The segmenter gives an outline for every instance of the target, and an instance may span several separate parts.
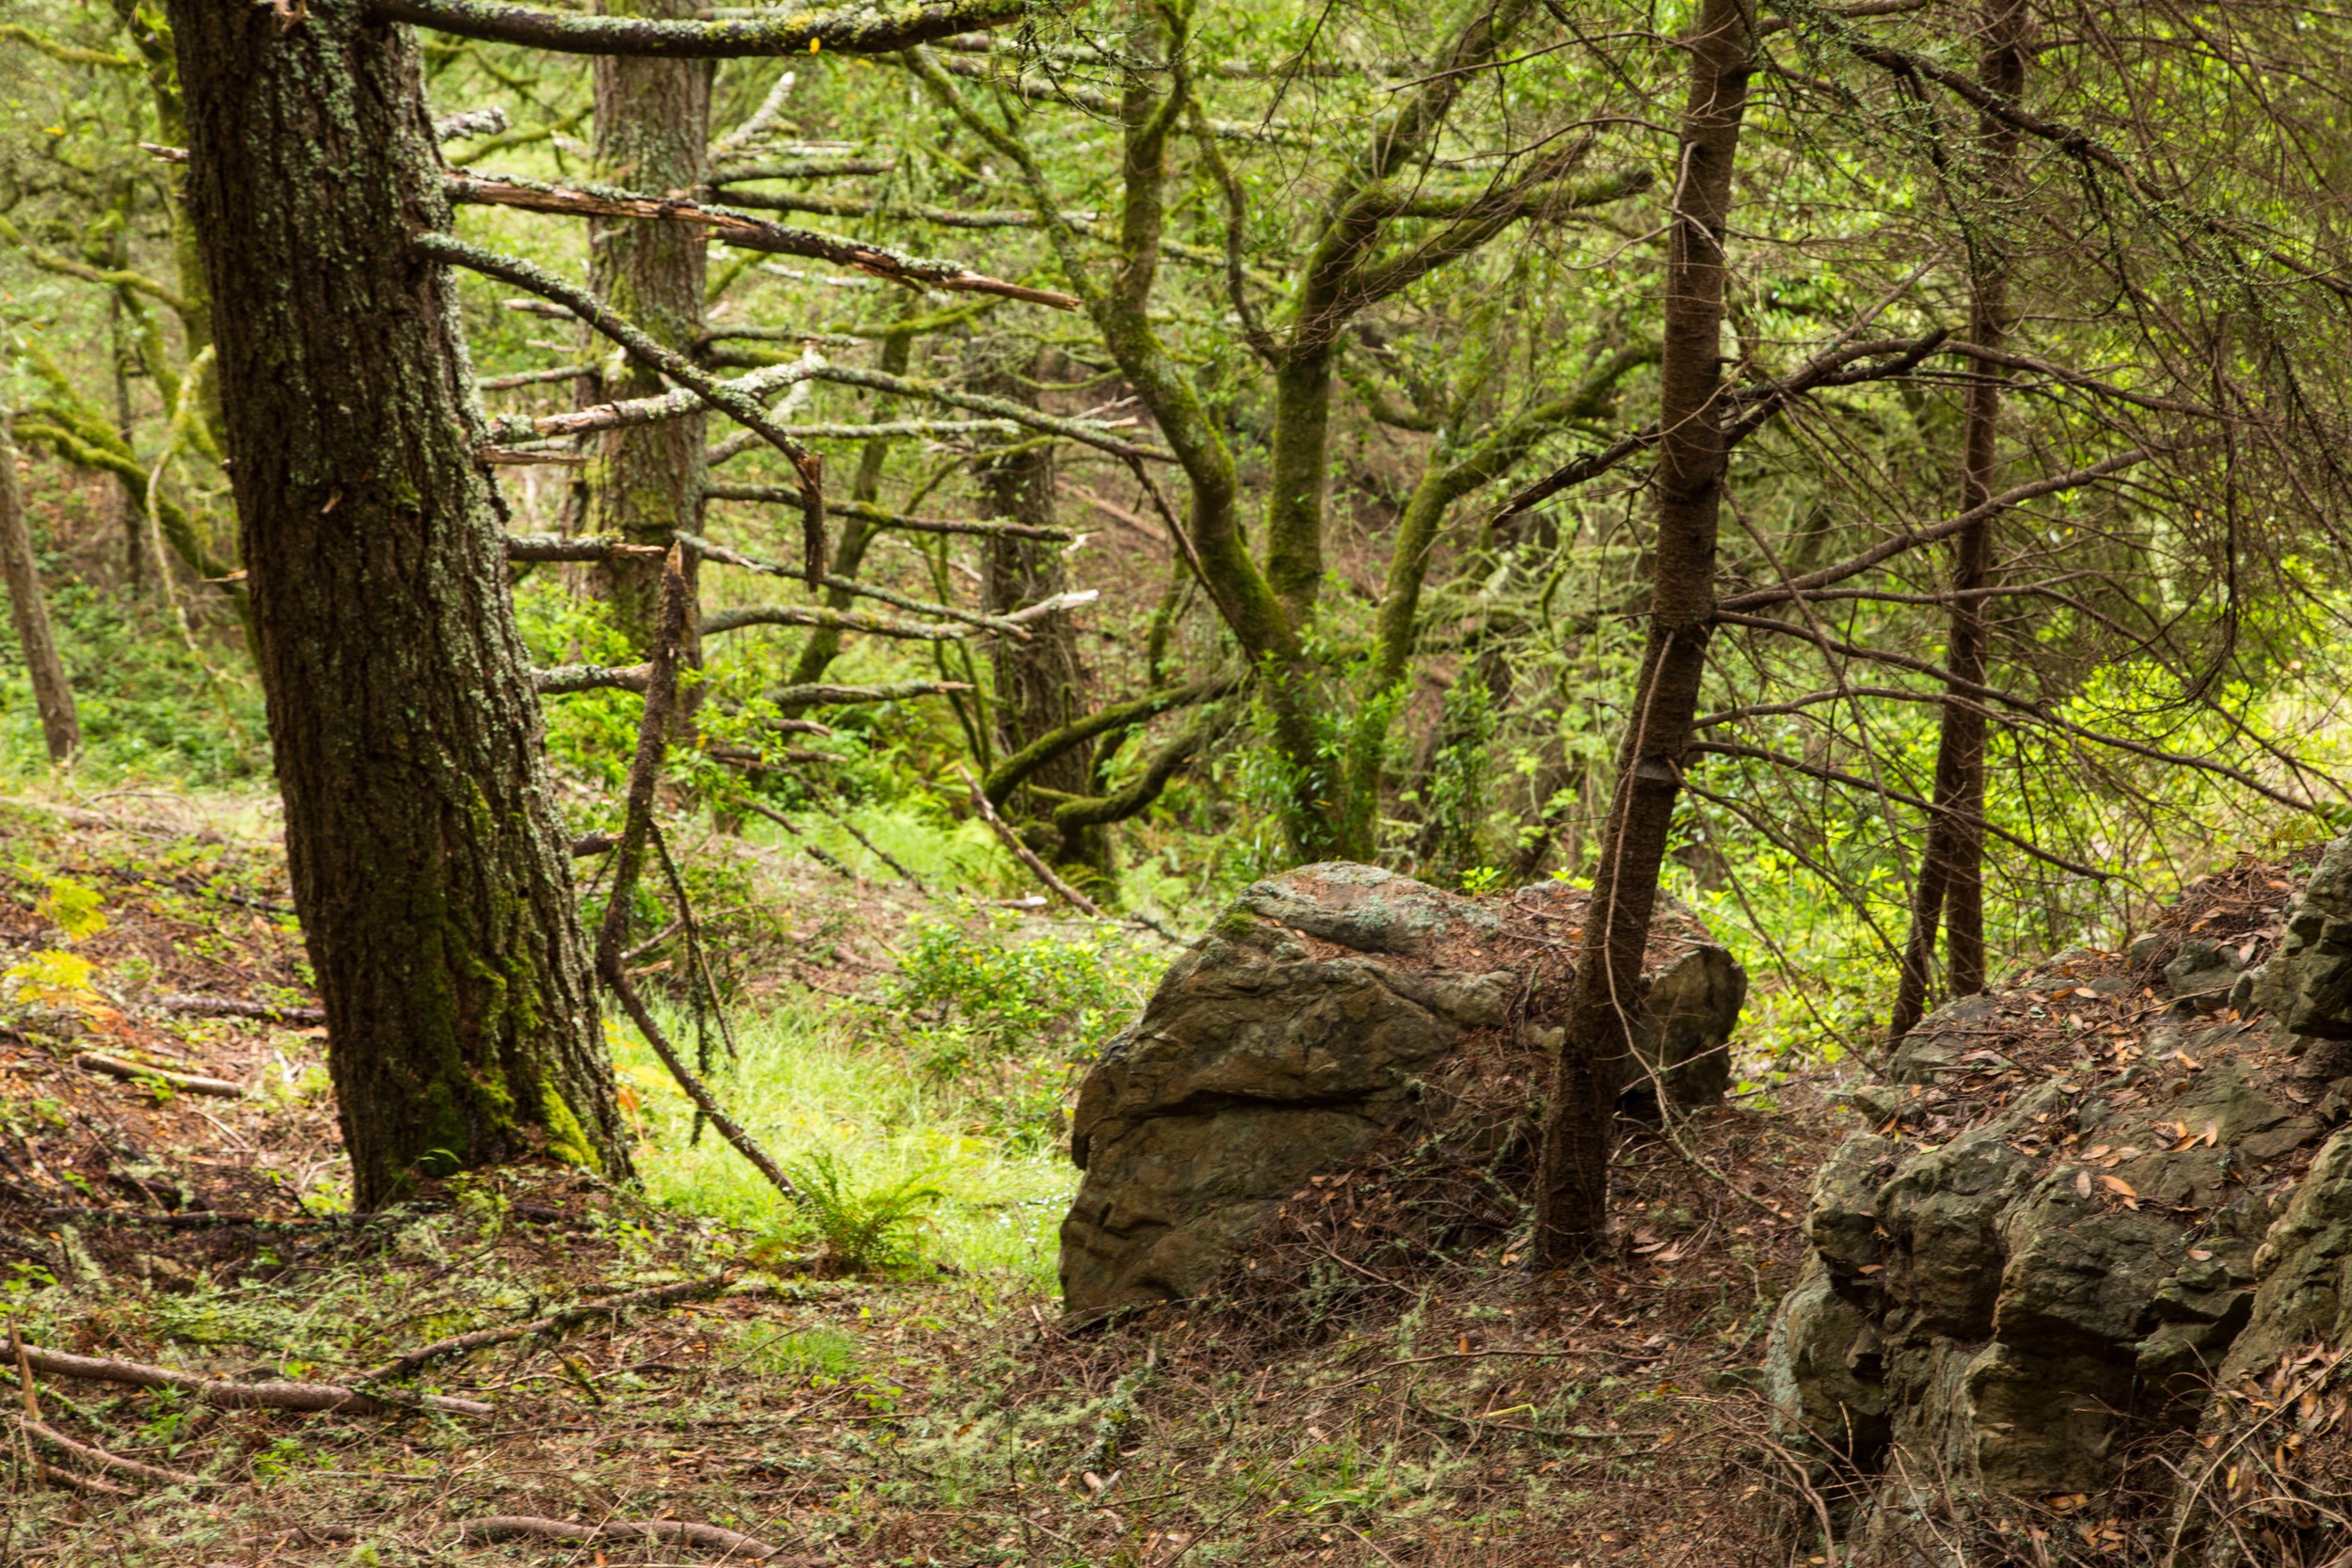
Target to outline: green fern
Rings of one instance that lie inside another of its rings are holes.
[[[888,1185],[860,1190],[851,1186],[840,1164],[828,1152],[787,1170],[799,1194],[801,1217],[820,1243],[819,1261],[828,1272],[847,1275],[900,1272],[919,1261],[915,1235],[927,1212],[945,1196],[919,1175]]]

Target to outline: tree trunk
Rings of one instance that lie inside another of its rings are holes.
[[[1955,538],[1947,663],[1953,676],[1942,713],[1933,790],[1937,810],[1928,826],[1890,1033],[1898,1040],[1910,1032],[1926,1011],[1939,918],[1945,926],[1951,993],[1967,996],[1983,990],[1986,971],[1982,913],[1985,719],[1979,692],[1987,673],[1986,605],[1980,592],[1990,580],[1994,518],[1978,518]],[[1964,406],[1961,500],[1963,513],[1980,507],[1993,493],[1998,466],[1998,424],[2004,376],[1998,366],[1974,361]],[[1976,237],[1970,343],[2000,350],[2009,333],[2008,270],[1994,216]],[[2012,102],[2023,93],[2026,71],[2023,0],[1987,0],[1980,79],[1987,88]],[[1995,201],[2010,182],[2020,133],[1987,115],[1980,119],[1985,163],[1984,189]]]
[[[411,236],[450,227],[412,38],[346,0],[315,0],[293,22],[265,6],[174,0],[171,16],[189,126],[190,209],[214,301],[221,396],[296,905],[327,1016],[330,1063],[359,1207],[400,1197],[419,1178],[546,1151],[618,1175],[629,1167],[568,866],[543,761],[541,720],[506,585],[502,508],[473,451],[485,438],[447,271],[417,256]]]
[[[616,185],[660,195],[695,196],[707,178],[708,117],[713,68],[709,60],[599,56],[594,65],[595,155],[600,179]],[[705,416],[695,415],[611,431],[602,436],[600,464],[590,481],[592,531],[665,546],[678,531],[699,532],[705,473]],[[591,219],[591,286],[615,311],[670,348],[692,356],[704,326],[707,249],[704,230],[685,222]],[[660,607],[660,561],[657,558],[606,561],[594,578],[634,652],[650,653]],[[668,388],[659,372],[625,357],[600,389],[610,402],[658,395]],[[598,12],[666,20],[692,19],[695,0],[602,0]],[[700,664],[694,616],[689,615],[686,655],[689,664]],[[696,562],[690,555],[687,566],[691,594]]]
[[[48,751],[54,764],[65,764],[81,746],[81,735],[72,691],[55,642],[40,582],[17,472],[17,458],[8,418],[0,413],[0,579],[8,590],[13,620]]]
[[[1754,43],[1743,0],[1705,0],[1690,42],[1691,82],[1681,124],[1665,278],[1657,480],[1659,501],[1651,611],[1632,721],[1621,749],[1618,778],[1606,821],[1565,1039],[1555,1065],[1539,1163],[1534,1241],[1540,1262],[1556,1267],[1599,1244],[1607,1226],[1607,1178],[1616,1096],[1630,1052],[1630,1033],[1644,1003],[1639,978],[1713,622],[1715,557],[1725,451],[1719,408],[1724,277],[1724,239]]]
[[[1072,617],[1057,613],[1031,624],[1026,643],[1002,637],[993,641],[994,731],[1000,753],[1008,756],[1074,721],[1089,710],[1088,682]],[[1053,447],[1046,442],[1025,442],[1009,452],[976,465],[982,490],[993,515],[1050,529],[1057,523],[1057,467]],[[985,595],[988,611],[1004,615],[1061,593],[1068,587],[1061,548],[1052,541],[992,535],[985,544]],[[1025,782],[1071,797],[1094,793],[1087,750],[1073,747],[1038,768]],[[1036,373],[1044,357],[1037,355],[975,378],[976,390],[1034,405],[1037,394],[1013,370]],[[1061,863],[1102,870],[1102,831],[1088,827],[1060,841],[1051,851]],[[979,354],[1003,353],[1004,345],[983,342]]]

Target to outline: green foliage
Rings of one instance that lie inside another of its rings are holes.
[[[787,1170],[798,1193],[798,1223],[791,1233],[812,1235],[820,1245],[818,1263],[825,1272],[853,1275],[904,1273],[918,1261],[917,1232],[929,1212],[946,1196],[922,1176],[909,1176],[879,1185],[860,1185],[831,1152],[820,1152]]]
[[[1062,1101],[1075,1069],[1091,1060],[1111,1033],[1135,1014],[1160,965],[1115,927],[1100,923],[1063,927],[1023,938],[1024,920],[1008,911],[974,911],[961,922],[923,918],[913,925],[913,939],[866,1013],[873,1026],[898,1031],[929,1071],[941,1079],[968,1081],[993,1101],[986,1130],[1030,1148],[1053,1144],[1063,1124]]]

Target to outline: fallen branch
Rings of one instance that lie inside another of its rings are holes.
[[[81,1053],[74,1057],[75,1065],[87,1070],[121,1080],[135,1082],[153,1081],[188,1093],[225,1098],[243,1098],[247,1092],[246,1085],[234,1081],[167,1070],[92,1053]]]
[[[325,1009],[313,1006],[285,1006],[197,994],[167,994],[157,999],[157,1006],[171,1013],[193,1016],[249,1018],[278,1022],[318,1024],[326,1022]]]
[[[80,1442],[28,1416],[18,1416],[15,1420],[22,1430],[65,1453],[103,1469],[167,1484],[201,1487],[218,1484],[198,1476],[145,1464]]]
[[[431,1363],[602,1317],[614,1317],[631,1307],[670,1305],[721,1294],[732,1282],[732,1275],[722,1275],[626,1293],[576,1305],[525,1323],[453,1336],[421,1346],[356,1377],[355,1382],[368,1384],[404,1377]]]
[[[249,1384],[204,1378],[163,1367],[109,1358],[88,1357],[43,1349],[12,1338],[8,1344],[12,1352],[21,1348],[26,1363],[35,1370],[56,1376],[179,1391],[201,1402],[223,1408],[260,1408],[307,1412],[376,1414],[414,1406],[457,1415],[483,1416],[493,1414],[492,1406],[479,1402],[437,1395],[404,1397],[367,1394],[342,1386],[286,1381]]]
[[[671,1520],[642,1522],[612,1521],[593,1527],[535,1516],[491,1516],[463,1522],[460,1531],[461,1542],[485,1542],[521,1538],[581,1544],[654,1542],[677,1543],[718,1549],[743,1560],[769,1560],[782,1556],[782,1548],[750,1536],[711,1525]]]
[[[972,805],[993,833],[1049,890],[1091,918],[1108,919],[1104,911],[1052,871],[999,816],[979,784],[960,763],[955,769],[966,784]]]

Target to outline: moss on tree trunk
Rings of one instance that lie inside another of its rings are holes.
[[[222,399],[297,908],[327,1014],[332,1071],[359,1205],[380,1207],[425,1176],[548,1150],[620,1175],[628,1164],[565,855],[545,773],[539,713],[506,587],[501,508],[473,449],[484,436],[448,275],[410,242],[449,223],[412,40],[345,0],[315,0],[292,23],[268,6],[175,0],[170,11],[190,133],[189,206],[214,302]]]
[[[595,62],[596,155],[601,179],[631,189],[692,197],[706,181],[712,62],[693,59],[600,57]],[[611,431],[602,439],[601,459],[591,482],[593,531],[666,546],[676,531],[700,531],[706,419],[696,415]],[[664,345],[691,356],[703,326],[707,256],[705,230],[685,221],[591,220],[592,284],[617,313],[641,325]],[[650,651],[660,597],[660,562],[653,559],[616,559],[599,564],[596,574],[618,624],[640,657]],[[669,386],[657,371],[626,357],[605,380],[600,395],[611,402],[659,395]],[[597,8],[607,14],[691,21],[695,0],[609,0]],[[690,614],[688,660],[700,663]]]

